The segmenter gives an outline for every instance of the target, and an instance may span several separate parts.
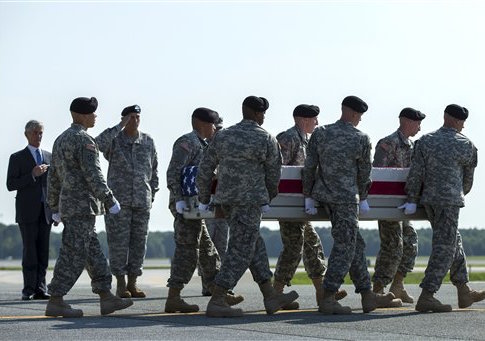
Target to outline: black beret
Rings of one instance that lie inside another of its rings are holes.
[[[406,107],[400,112],[399,117],[404,117],[410,119],[414,121],[422,121],[426,116],[426,115],[417,110],[414,109],[409,107]]]
[[[466,120],[468,117],[468,110],[464,107],[460,106],[456,104],[451,104],[446,107],[445,112],[446,113],[457,119],[462,120]]]
[[[215,126],[217,129],[221,129],[223,126],[223,118],[221,117],[220,116],[215,124]]]
[[[98,104],[97,98],[93,97],[89,98],[85,97],[79,97],[75,99],[71,103],[70,107],[70,111],[73,112],[80,114],[90,114],[95,112],[97,108]]]
[[[141,108],[137,105],[134,105],[124,108],[121,114],[121,116],[125,116],[131,113],[139,113],[141,112]]]
[[[248,97],[243,100],[243,106],[250,107],[248,108],[252,109],[257,112],[262,112],[266,111],[269,107],[269,103],[268,100],[263,97],[251,96]]]
[[[314,105],[301,104],[296,107],[293,112],[293,116],[296,117],[302,117],[309,118],[318,116],[320,111],[319,107]]]
[[[217,112],[210,109],[201,107],[194,110],[193,115],[192,113],[192,118],[196,118],[204,122],[216,124],[218,120],[219,116]]]
[[[368,109],[368,105],[361,99],[355,96],[346,96],[342,102],[342,105],[347,107],[359,113],[365,113]]]

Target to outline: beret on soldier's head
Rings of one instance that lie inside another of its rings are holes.
[[[320,111],[319,107],[314,105],[301,104],[296,107],[293,112],[293,116],[296,117],[300,117],[309,118],[318,116]]]
[[[141,112],[141,108],[137,105],[134,105],[124,108],[121,114],[121,116],[125,116],[131,113],[139,113]]]
[[[359,113],[364,113],[368,110],[368,106],[363,100],[356,96],[346,96],[342,102],[342,105],[347,107]]]
[[[404,117],[410,119],[414,121],[422,121],[426,116],[426,115],[417,110],[414,109],[409,107],[406,107],[400,112],[399,117]]]
[[[269,107],[269,103],[268,100],[263,97],[254,96],[250,96],[245,98],[242,105],[247,107],[255,111],[256,112],[262,112],[266,111]]]
[[[446,107],[445,112],[446,113],[457,119],[462,120],[466,120],[468,117],[468,110],[464,107],[460,106],[456,104],[451,104]]]
[[[73,100],[70,106],[70,111],[73,112],[80,114],[90,114],[95,112],[97,108],[98,104],[98,100],[94,97],[89,98],[85,97],[78,97]]]
[[[219,116],[217,112],[207,108],[200,107],[200,108],[195,109],[192,115],[192,118],[195,118],[208,123],[212,123],[214,124],[218,122]]]

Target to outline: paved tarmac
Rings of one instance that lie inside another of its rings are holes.
[[[452,313],[432,314],[421,314],[416,312],[413,305],[392,309],[380,309],[368,314],[361,313],[360,297],[353,292],[353,286],[343,286],[350,294],[342,303],[352,306],[353,314],[345,316],[325,316],[317,312],[313,286],[305,285],[291,287],[300,294],[299,302],[301,309],[297,311],[279,312],[273,315],[267,315],[264,310],[262,297],[250,274],[246,273],[236,288],[237,292],[244,295],[245,301],[239,305],[246,312],[242,318],[207,318],[204,313],[209,298],[200,296],[200,279],[196,275],[182,293],[188,302],[200,304],[201,312],[192,314],[167,314],[163,312],[167,291],[165,285],[169,274],[168,270],[146,270],[139,284],[149,295],[144,299],[136,299],[133,306],[123,311],[106,316],[100,316],[98,298],[90,290],[89,279],[85,271],[65,300],[76,308],[83,309],[85,317],[76,319],[48,318],[44,316],[46,301],[20,301],[20,293],[22,277],[20,271],[0,271],[0,340],[52,340],[56,339],[97,340],[230,340],[309,340],[316,339],[339,340],[444,340],[485,340],[485,302],[480,302],[467,309],[457,309],[456,290],[452,285],[444,285],[436,295],[442,302],[452,304],[454,308]],[[407,288],[415,298],[421,291],[417,285],[411,285]],[[472,287],[478,289],[485,289],[485,283],[473,282]]]

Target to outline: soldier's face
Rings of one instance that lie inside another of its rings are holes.
[[[265,111],[263,112],[256,112],[255,115],[255,120],[258,124],[259,125],[261,126],[264,122],[265,116]]]
[[[410,136],[415,136],[420,130],[421,121],[411,121],[410,124]]]
[[[96,119],[97,115],[94,113],[89,114],[83,115],[85,119],[85,125],[83,125],[87,128],[91,128],[95,126]]]
[[[352,123],[355,128],[360,122],[362,118],[363,113],[354,112],[353,114],[353,118]]]
[[[127,124],[126,123],[125,129],[133,131],[139,130],[138,129],[140,122],[140,114],[138,113],[131,113],[130,116],[130,118]]]
[[[36,128],[29,130],[25,132],[25,135],[28,141],[28,144],[34,147],[39,148],[40,146],[43,134],[43,127],[36,127]]]

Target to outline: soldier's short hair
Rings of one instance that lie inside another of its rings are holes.
[[[43,128],[43,123],[39,121],[35,120],[31,120],[27,122],[25,126],[25,132],[31,131],[37,128]]]

